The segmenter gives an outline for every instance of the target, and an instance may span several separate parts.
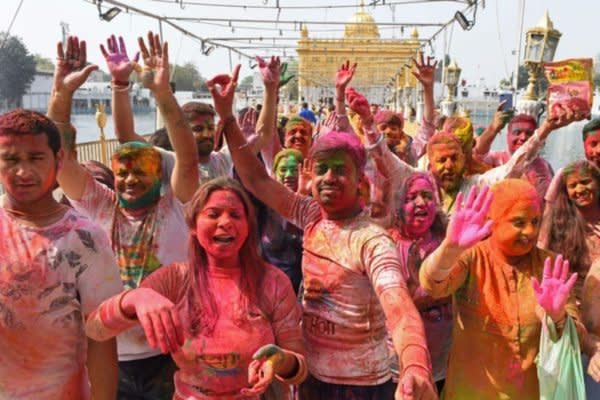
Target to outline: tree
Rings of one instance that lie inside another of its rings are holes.
[[[34,57],[35,62],[37,71],[52,72],[53,72],[55,67],[51,59],[43,56],[39,54],[35,54]]]
[[[187,62],[183,65],[171,65],[171,71],[173,71],[172,81],[175,81],[176,91],[198,91],[206,88],[205,79],[202,77],[197,68],[192,62]]]
[[[243,91],[244,90],[248,90],[252,89],[254,80],[253,76],[249,75],[242,79],[240,84],[239,85],[239,89]]]
[[[20,38],[13,36],[7,36],[4,32],[0,36],[0,100],[1,106],[8,108],[13,108],[21,105],[23,95],[25,94],[34,78],[36,70],[36,65],[34,56],[30,54]]]

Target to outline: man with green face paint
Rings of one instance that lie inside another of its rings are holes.
[[[78,162],[75,147],[75,130],[69,122],[73,92],[86,81],[77,67],[70,67],[65,76],[59,75],[49,107],[49,116],[58,123],[66,152],[63,166],[58,175],[59,184],[75,209],[85,214],[108,232],[120,271],[122,284],[128,289],[137,288],[148,275],[162,266],[187,260],[188,238],[184,215],[184,204],[191,199],[199,184],[196,142],[184,115],[178,105],[169,85],[168,49],[155,35],[149,34],[150,51],[140,38],[140,46],[145,65],[143,77],[144,85],[151,90],[165,121],[167,131],[175,152],[174,159],[169,153],[142,142],[130,142],[122,144],[111,158],[111,166],[115,176],[115,191],[96,181]],[[149,347],[142,327],[128,330],[117,337],[119,361],[118,399],[142,398],[171,399],[174,391],[172,376],[176,367],[170,357],[160,354],[160,349]],[[116,57],[116,40],[113,36],[109,41],[109,57]],[[113,92],[119,92],[121,83],[113,80]]]

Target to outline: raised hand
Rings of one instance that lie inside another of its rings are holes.
[[[562,255],[558,255],[554,263],[554,268],[552,268],[552,261],[549,256],[545,261],[543,273],[543,278],[541,284],[536,277],[532,278],[532,284],[538,304],[544,309],[547,315],[551,317],[554,322],[558,322],[564,318],[565,314],[565,306],[568,300],[570,292],[575,284],[577,277],[577,273],[573,273],[569,278],[569,264],[568,260],[564,260]]]
[[[247,138],[251,136],[256,133],[257,111],[253,108],[248,108],[242,117],[240,122],[242,134]]]
[[[409,369],[409,372],[405,373],[402,379],[398,384],[395,396],[395,400],[437,400],[438,398],[437,393],[430,378],[421,373],[412,374]]]
[[[346,100],[351,110],[355,112],[360,116],[361,120],[366,121],[372,117],[368,101],[365,96],[360,93],[353,88],[349,86],[345,91]]]
[[[314,165],[314,159],[304,159],[302,163],[298,165],[298,184],[297,193],[303,195],[309,195],[311,192],[312,176],[312,172]]]
[[[555,104],[552,113],[548,113],[548,117],[541,125],[538,129],[538,133],[541,139],[545,139],[552,131],[559,129],[572,123],[573,122],[582,120],[586,118],[588,119],[591,117],[589,113],[582,113],[579,109],[560,104]]]
[[[424,57],[422,52],[419,52],[419,58],[418,62],[414,57],[412,61],[416,70],[412,71],[412,73],[421,83],[424,87],[433,86],[434,82],[435,70],[437,65],[437,61],[432,62],[434,59],[434,57],[428,56],[425,63]]]
[[[140,53],[137,51],[132,61],[129,59],[123,38],[119,35],[118,44],[115,35],[111,35],[107,40],[108,52],[102,43],[100,49],[107,63],[108,68],[114,82],[127,83],[130,75],[137,65],[139,59]]]
[[[272,88],[276,89],[279,87],[280,73],[280,61],[279,57],[272,57],[268,63],[265,60],[258,56],[255,57],[258,63],[259,70],[261,74],[264,85],[268,88]]]
[[[168,43],[164,42],[161,46],[159,35],[148,32],[148,48],[146,45],[143,38],[139,37],[138,42],[144,63],[140,78],[144,86],[154,92],[159,92],[170,91],[169,70]]]
[[[351,66],[349,59],[346,63],[342,64],[338,70],[336,74],[336,79],[335,83],[336,89],[341,91],[343,94],[347,86],[352,79],[356,70],[357,65],[356,63]]]
[[[79,41],[78,37],[74,36],[69,36],[67,40],[67,47],[65,53],[62,41],[57,44],[57,64],[54,74],[53,90],[58,93],[64,93],[71,96],[87,79],[91,72],[99,68],[94,64],[87,65],[86,41]]]
[[[281,64],[280,72],[279,87],[283,87],[284,86],[292,80],[295,76],[291,74],[288,74],[287,70],[288,68],[288,64],[284,62],[284,63]]]
[[[456,207],[450,219],[446,235],[446,239],[450,245],[463,249],[467,249],[486,237],[491,233],[492,220],[485,221],[492,201],[492,194],[488,187],[484,186],[479,193],[476,187],[471,188],[464,206],[463,203],[463,195],[459,192],[456,199]]]
[[[216,111],[222,119],[232,115],[234,96],[241,66],[238,64],[234,69],[232,75],[222,74],[216,76],[206,82],[209,91],[213,99]]]
[[[245,388],[241,390],[241,393],[246,396],[257,396],[265,392],[275,376],[278,370],[278,367],[284,362],[284,353],[282,349],[273,344],[263,346],[253,354],[253,359],[248,368],[248,380],[250,385],[254,385],[250,388]]]
[[[492,122],[492,127],[495,132],[499,132],[506,126],[513,116],[514,112],[513,110],[503,110],[503,107],[506,102],[506,99],[499,104],[495,113],[494,118]]]
[[[175,306],[171,301],[152,289],[146,288],[138,288],[126,293],[122,299],[122,306],[124,310],[135,310],[135,314],[144,330],[149,345],[153,348],[160,348],[161,352],[165,353],[178,351],[185,341],[184,332],[178,311]]]

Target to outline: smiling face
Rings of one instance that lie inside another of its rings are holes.
[[[565,181],[568,197],[577,207],[584,208],[596,204],[598,201],[598,194],[599,184],[589,171],[585,171],[580,169],[570,173],[570,174],[565,177]]]
[[[409,236],[413,237],[417,237],[422,235],[429,230],[435,218],[436,212],[436,204],[434,196],[434,189],[431,183],[426,178],[417,178],[411,182],[406,194],[404,204],[400,205],[404,221],[404,229]]]
[[[190,127],[193,132],[196,142],[199,157],[210,155],[214,148],[215,126],[214,116],[207,114],[203,115],[199,115],[190,120],[189,121]]]
[[[584,142],[585,156],[587,160],[593,163],[596,167],[600,168],[600,129],[595,131],[589,132]]]
[[[293,192],[296,192],[298,187],[298,168],[299,162],[295,155],[291,154],[281,158],[275,168],[277,180]]]
[[[152,148],[145,151],[139,151],[136,153],[131,153],[130,156],[114,157],[112,161],[112,169],[115,176],[115,189],[121,204],[124,208],[142,208],[154,202],[160,194],[160,157],[156,157]]]
[[[299,150],[303,157],[307,157],[310,147],[312,143],[312,137],[310,128],[304,124],[295,124],[286,128],[284,140],[284,147]]]
[[[437,143],[432,146],[429,163],[431,171],[440,186],[447,192],[456,190],[460,185],[465,167],[465,156],[460,145],[453,143]]]
[[[540,229],[541,213],[541,208],[538,203],[526,201],[517,201],[517,203],[502,216],[495,221],[493,226],[491,239],[494,244],[504,255],[512,257],[523,256],[530,252],[536,244]]]
[[[345,218],[351,216],[356,209],[360,209],[359,200],[359,185],[361,178],[358,173],[357,168],[350,155],[343,151],[334,151],[321,153],[315,157],[312,174],[312,192],[313,196],[319,203],[330,219],[336,219]]]
[[[217,265],[223,265],[233,261],[236,265],[239,258],[239,252],[247,238],[249,230],[246,212],[242,201],[235,193],[229,190],[216,190],[210,194],[206,203],[196,218],[195,236],[200,244],[205,250],[208,256],[216,261]]]
[[[26,134],[24,135],[6,135],[0,136],[0,180],[11,200],[17,204],[25,205],[34,203],[51,194],[56,184],[57,169],[62,157],[62,150],[55,156],[48,144],[47,136],[43,134]]]
[[[518,121],[520,122],[515,122],[510,125],[510,128],[507,132],[507,139],[508,149],[511,155],[519,148],[534,134],[536,127],[535,122],[531,121]]]

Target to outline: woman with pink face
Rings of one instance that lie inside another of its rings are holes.
[[[202,185],[188,205],[186,220],[190,233],[190,250],[188,262],[173,264],[162,268],[148,277],[139,288],[127,291],[106,301],[90,316],[86,328],[88,335],[96,340],[105,340],[137,324],[142,324],[150,346],[159,347],[163,353],[170,352],[179,369],[174,378],[176,390],[174,400],[216,399],[231,400],[288,399],[290,391],[286,384],[297,384],[304,380],[307,374],[300,323],[301,310],[289,280],[283,272],[263,262],[257,252],[256,220],[250,200],[237,182],[228,178],[218,178]]]
[[[451,339],[452,318],[451,297],[440,299],[434,299],[421,288],[419,282],[419,271],[422,261],[434,250],[438,247],[445,235],[445,219],[439,208],[434,183],[426,173],[416,172],[407,178],[396,196],[395,202],[397,209],[397,213],[394,224],[388,231],[395,241],[402,264],[405,269],[403,272],[414,302],[421,315],[424,324],[428,348],[430,352],[433,370],[433,376],[440,394],[443,386]],[[392,369],[396,379],[398,370],[397,360],[393,360]]]
[[[598,306],[598,290],[600,286],[600,235],[600,170],[589,160],[579,160],[568,165],[558,173],[553,185],[549,189],[547,198],[553,199],[545,206],[540,245],[554,252],[571,255],[571,264],[578,277],[575,287],[577,303],[582,313],[584,323],[589,332],[582,345],[584,368],[588,370],[590,376],[586,376],[586,389],[588,398],[598,398],[600,392],[600,369],[600,322]]]

